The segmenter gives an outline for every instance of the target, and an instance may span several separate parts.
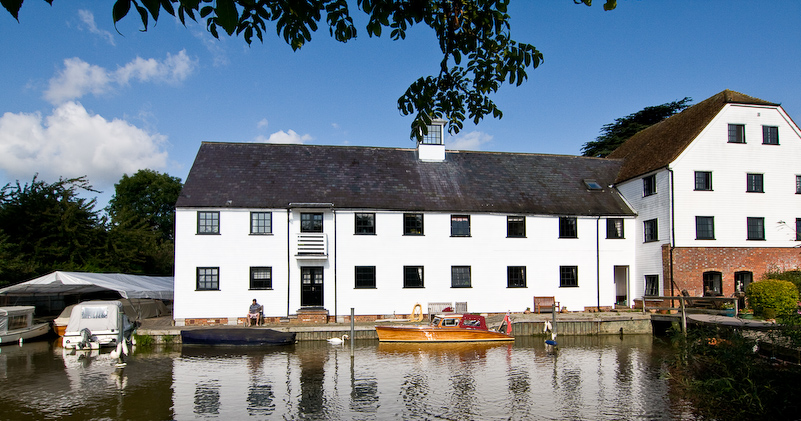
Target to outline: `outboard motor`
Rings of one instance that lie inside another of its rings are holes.
[[[77,344],[77,348],[82,350],[85,348],[91,349],[92,335],[91,331],[87,328],[83,328],[80,333],[81,335],[81,341]]]

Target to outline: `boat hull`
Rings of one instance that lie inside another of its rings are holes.
[[[380,342],[483,342],[506,341],[514,341],[514,337],[496,331],[464,328],[445,328],[426,326],[376,326],[376,330]]]
[[[12,330],[5,334],[0,335],[0,345],[4,344],[19,343],[20,338],[24,341],[42,336],[48,333],[50,329],[49,323],[43,323],[41,324],[34,325],[28,328]]]
[[[247,346],[278,346],[294,344],[296,337],[296,333],[280,332],[272,329],[252,328],[212,328],[202,329],[181,330],[181,339],[183,344],[198,345],[224,345]]]

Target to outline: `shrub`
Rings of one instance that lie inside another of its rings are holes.
[[[785,271],[777,270],[770,270],[764,274],[762,278],[765,279],[783,280],[792,282],[799,290],[801,293],[801,270],[789,270]]]
[[[749,305],[753,308],[755,315],[760,316],[778,315],[778,316],[790,314],[797,310],[799,294],[798,290],[792,282],[788,281],[773,279],[766,279],[749,284],[746,290],[746,295],[748,299]]]

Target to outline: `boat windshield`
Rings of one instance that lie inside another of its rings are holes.
[[[88,306],[81,309],[81,319],[104,319],[108,317],[108,310],[106,306],[101,307],[97,306],[89,307]]]

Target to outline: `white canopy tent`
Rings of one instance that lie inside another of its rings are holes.
[[[0,289],[0,295],[19,296],[81,294],[104,291],[116,291],[123,298],[145,298],[165,300],[173,300],[174,286],[174,277],[167,277],[79,272],[64,272],[56,271],[38,278]]]

